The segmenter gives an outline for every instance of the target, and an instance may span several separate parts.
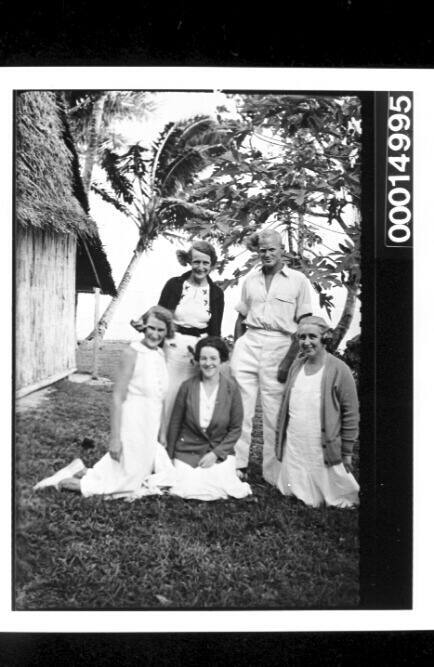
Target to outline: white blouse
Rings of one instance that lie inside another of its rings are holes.
[[[200,426],[203,430],[207,428],[211,420],[214,411],[219,385],[218,383],[210,396],[208,396],[203,385],[203,382],[200,382],[200,403],[199,416]]]
[[[189,281],[184,280],[181,298],[174,313],[174,322],[180,326],[193,327],[203,329],[208,325],[211,316],[209,300],[210,301],[208,281],[204,286],[198,286],[192,285]]]

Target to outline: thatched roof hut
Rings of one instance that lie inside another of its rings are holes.
[[[94,222],[88,214],[88,202],[80,179],[78,159],[70,133],[62,100],[58,93],[47,91],[27,91],[16,94],[16,198],[15,202],[16,300],[16,388],[21,395],[75,371],[75,316],[76,292],[92,292],[94,287],[100,287],[102,294],[114,295],[116,291],[109,264]]]
[[[88,214],[89,207],[80,176],[78,158],[69,129],[62,100],[59,94],[47,91],[19,92],[16,102],[16,222],[23,229],[33,228],[65,234],[73,234],[78,240],[77,292],[92,292],[96,284],[92,263],[96,269],[102,293],[114,295],[116,291],[108,261],[100,240],[96,224]],[[90,250],[91,262],[85,246]]]

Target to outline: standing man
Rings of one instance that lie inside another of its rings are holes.
[[[309,281],[301,272],[291,269],[284,264],[283,257],[284,248],[280,234],[274,230],[257,233],[257,250],[263,266],[247,277],[242,288],[241,299],[237,307],[239,314],[236,322],[234,337],[236,342],[231,361],[232,372],[240,387],[244,411],[242,434],[235,447],[237,471],[240,478],[246,478],[253,418],[259,389],[261,394],[263,429],[263,478],[272,485],[276,482],[280,464],[275,455],[275,436],[276,422],[284,386],[277,379],[278,366],[287,352],[300,319],[312,313]]]

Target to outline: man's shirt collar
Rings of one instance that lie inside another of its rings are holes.
[[[289,267],[285,264],[283,264],[283,265],[279,272],[277,273],[282,273],[285,277],[289,277],[290,273],[290,271]],[[262,266],[258,267],[258,272],[263,275],[264,275]]]

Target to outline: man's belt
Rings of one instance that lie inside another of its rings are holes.
[[[295,334],[290,332],[275,329],[270,326],[265,325],[261,327],[256,327],[248,325],[246,330],[257,331],[264,331],[282,334],[283,335],[292,336]]]

